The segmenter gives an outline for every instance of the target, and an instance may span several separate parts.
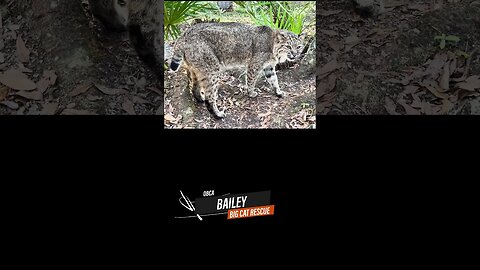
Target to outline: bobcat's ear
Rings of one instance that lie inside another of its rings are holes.
[[[307,38],[307,34],[304,32],[302,32],[299,36],[298,34],[298,38],[301,40],[305,40]]]
[[[283,41],[284,39],[285,41],[285,36],[282,32],[281,30],[275,30],[275,43],[279,43]]]
[[[277,43],[285,42],[283,41],[288,40],[288,34],[285,32],[281,30],[277,30],[277,31],[276,39]]]

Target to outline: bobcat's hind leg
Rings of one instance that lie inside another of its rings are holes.
[[[253,63],[248,66],[246,80],[246,85],[248,96],[252,98],[253,98],[259,95],[255,88],[256,82],[259,74],[262,68],[260,63]]]
[[[192,70],[187,70],[187,73],[191,83],[191,89],[192,93],[196,100],[200,102],[204,102],[205,100],[205,90],[200,87],[196,73]]]
[[[204,78],[199,81],[199,87],[203,89],[206,89],[206,105],[208,110],[218,119],[226,117],[224,112],[219,110],[217,105],[218,93],[219,81],[218,76],[216,76],[216,74],[210,78]]]
[[[221,118],[225,117],[225,113],[219,110],[217,104],[220,70],[220,62],[210,45],[198,40],[191,45],[192,48],[201,48],[196,50],[185,50],[185,58],[195,69],[195,74],[198,79],[198,85],[199,93],[198,95],[201,99],[201,92],[203,89],[207,108],[214,116],[216,118]]]

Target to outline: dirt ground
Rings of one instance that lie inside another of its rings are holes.
[[[15,1],[0,1],[1,16],[0,32],[0,115],[52,115],[56,114],[69,115],[119,115],[124,114],[148,115],[163,114],[163,95],[159,78],[141,62],[129,41],[126,33],[113,33],[106,31],[100,23],[93,21],[80,1],[44,1],[48,4],[44,13]],[[34,5],[40,2],[27,2]]]
[[[318,65],[317,114],[341,114],[346,115],[369,114],[480,114],[480,1],[470,0],[431,1],[385,0],[386,12],[377,18],[359,16],[343,1],[322,1],[318,10],[321,20],[317,29],[319,38]],[[445,48],[440,48],[441,39],[434,38],[443,34],[458,37],[459,41],[455,43],[446,42]]]
[[[314,74],[306,77],[299,73],[298,68],[294,66],[277,72],[280,88],[285,91],[285,96],[281,98],[277,97],[264,78],[258,79],[257,86],[259,95],[253,99],[241,91],[239,86],[245,78],[241,71],[233,71],[225,75],[224,82],[219,91],[218,106],[226,111],[226,117],[217,121],[207,109],[205,104],[196,101],[188,88],[188,79],[185,71],[181,70],[176,73],[165,72],[165,128],[315,128],[315,78]]]

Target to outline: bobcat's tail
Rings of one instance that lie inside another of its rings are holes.
[[[177,71],[179,68],[183,60],[183,55],[180,53],[175,53],[172,58],[170,65],[170,69],[174,71]]]

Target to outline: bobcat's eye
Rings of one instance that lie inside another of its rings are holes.
[[[126,0],[119,0],[117,1],[120,6],[126,6],[127,2]]]

